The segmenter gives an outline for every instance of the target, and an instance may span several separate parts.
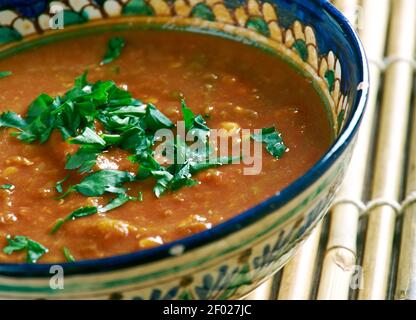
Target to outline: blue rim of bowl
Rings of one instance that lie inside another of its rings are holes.
[[[187,252],[203,246],[227,236],[261,219],[285,205],[317,181],[321,175],[332,166],[352,142],[357,132],[364,113],[369,91],[368,85],[357,91],[357,95],[350,118],[339,136],[324,156],[306,173],[278,193],[254,207],[221,224],[202,232],[158,247],[112,257],[79,261],[71,263],[60,263],[67,275],[78,274],[86,274],[98,272],[105,272],[155,262],[172,256],[170,250],[177,246],[184,246]],[[358,83],[369,84],[368,62],[362,44],[356,32],[345,17],[328,0],[312,0],[318,2],[345,32],[345,36],[351,45],[357,58],[360,63],[358,73],[360,78]],[[52,264],[2,263],[0,267],[0,275],[18,277],[49,277]]]

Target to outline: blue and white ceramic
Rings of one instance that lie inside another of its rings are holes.
[[[158,28],[174,28],[240,37],[267,47],[312,80],[326,105],[337,137],[330,149],[319,162],[303,176],[274,196],[236,217],[208,231],[159,247],[130,254],[102,259],[63,264],[64,282],[63,289],[53,283],[57,269],[50,265],[6,264],[0,262],[0,298],[18,298],[173,299],[226,299],[243,297],[279,270],[292,256],[302,241],[326,213],[343,178],[352,152],[354,142],[367,99],[368,81],[367,62],[358,37],[345,18],[327,0],[61,0],[57,1],[37,0],[0,0],[0,56],[29,42],[69,32],[78,32],[93,28],[110,28],[132,26]],[[58,23],[57,12],[63,14],[64,29],[49,29]]]

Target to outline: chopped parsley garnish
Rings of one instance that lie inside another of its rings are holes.
[[[282,157],[285,152],[286,152],[287,148],[284,143],[280,133],[273,127],[269,127],[271,128],[266,128],[262,129],[261,134],[253,134],[252,139],[258,142],[261,142],[266,145],[266,150],[273,156],[278,159]]]
[[[193,135],[191,136],[197,137],[202,140],[200,141],[206,142],[209,135],[209,133],[210,129],[207,127],[206,122],[202,116],[200,115],[195,116],[191,109],[188,108],[186,104],[184,99],[182,99],[182,111],[185,124],[185,129]]]
[[[7,190],[12,190],[16,187],[14,185],[10,184],[2,184],[4,185],[0,185],[0,189]]]
[[[2,251],[10,256],[13,252],[26,251],[26,263],[36,263],[42,256],[48,252],[48,249],[39,243],[24,236],[16,236],[13,238],[9,235],[6,237],[8,244]]]
[[[76,261],[74,257],[71,253],[69,249],[67,247],[63,247],[62,249],[64,256],[68,263],[69,262],[74,262]]]
[[[119,57],[123,48],[125,45],[125,41],[123,38],[119,37],[114,37],[109,40],[106,53],[102,61],[101,60],[101,65],[104,65],[110,63]]]
[[[123,171],[115,170],[100,170],[84,178],[80,183],[73,186],[69,188],[67,192],[60,198],[65,197],[71,192],[76,191],[87,197],[96,197],[104,195],[105,193],[116,194],[124,194],[127,190],[121,186],[127,182],[133,182],[136,176],[131,173]]]
[[[69,170],[73,170],[77,169],[81,173],[85,173],[90,172],[95,165],[98,155],[103,152],[103,148],[94,146],[82,146],[72,155],[68,156],[66,164],[65,169]]]
[[[73,138],[71,138],[67,141],[72,144],[84,145],[93,146],[99,146],[103,147],[106,145],[106,141],[100,137],[97,133],[88,127],[86,127],[83,133]]]
[[[143,192],[140,191],[138,192],[137,201],[142,202],[143,200]]]
[[[56,183],[55,188],[56,189],[58,193],[63,193],[63,184],[69,179],[70,175],[69,174],[61,180]]]
[[[151,176],[157,181],[153,189],[154,193],[158,198],[167,191],[174,191],[184,187],[191,187],[199,183],[191,177],[199,171],[231,163],[233,158],[219,158],[214,161],[210,158],[210,149],[207,140],[210,130],[206,125],[205,120],[199,115],[195,116],[193,112],[188,108],[184,100],[182,100],[182,111],[187,133],[203,142],[203,147],[195,150],[189,147],[180,137],[176,137],[172,146],[175,151],[175,162],[167,167],[160,165],[153,157],[151,153],[143,154],[138,154],[131,160],[140,163],[138,175],[138,179],[145,179]]]
[[[0,79],[3,78],[7,77],[12,75],[12,72],[10,71],[0,71]]]
[[[21,118],[21,116],[13,112],[5,112],[0,115],[0,127],[4,127],[15,128],[19,129],[24,127],[27,126],[27,125],[26,121]]]
[[[129,201],[134,199],[134,198],[129,196],[125,193],[121,193],[111,200],[110,201],[107,205],[103,207],[98,209],[100,213],[104,213],[115,209],[123,205]]]
[[[51,231],[51,235],[55,233],[61,228],[63,224],[69,221],[78,219],[93,215],[97,213],[98,213],[98,211],[97,207],[93,206],[88,206],[86,207],[82,207],[74,211],[66,217],[63,219],[58,219]]]
[[[232,163],[233,157],[216,158],[212,159],[212,151],[208,142],[210,129],[202,115],[195,115],[182,98],[182,111],[186,134],[200,143],[198,148],[190,145],[178,134],[173,141],[166,142],[170,150],[174,150],[174,160],[168,165],[162,165],[155,158],[156,136],[158,129],[176,129],[175,124],[155,106],[132,97],[131,93],[119,87],[112,81],[100,81],[89,83],[86,72],[75,80],[74,87],[61,96],[53,97],[43,93],[32,102],[25,117],[12,112],[5,112],[0,115],[0,128],[7,127],[16,129],[11,134],[25,143],[46,143],[54,130],[59,131],[63,140],[70,144],[79,146],[76,151],[67,156],[65,170],[76,171],[81,177],[80,182],[64,187],[71,173],[56,183],[55,188],[60,195],[57,199],[62,199],[75,192],[87,197],[111,196],[109,202],[101,207],[91,206],[76,209],[66,217],[57,221],[50,233],[55,233],[67,222],[99,213],[104,213],[115,209],[131,201],[143,201],[143,196],[141,192],[136,196],[129,195],[130,190],[127,186],[131,183],[138,183],[146,179],[151,179],[155,182],[153,192],[158,198],[167,192],[200,184],[193,176],[203,170]],[[136,173],[118,170],[100,170],[94,169],[99,156],[116,147],[130,153],[129,160],[139,165]],[[287,150],[280,135],[274,128],[267,128],[259,135],[252,135],[253,140],[265,143],[268,152],[278,158]],[[121,38],[112,38],[110,42],[105,61],[110,62],[119,55],[124,44]]]

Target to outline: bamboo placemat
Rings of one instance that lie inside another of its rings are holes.
[[[281,272],[250,295],[250,299],[416,299],[416,124],[416,100],[413,95],[415,84],[414,80],[416,41],[416,0],[332,0],[334,4],[346,15],[357,29],[365,46],[370,64],[371,87],[368,108],[360,130],[357,145],[347,177],[328,216],[314,231],[295,257]]]

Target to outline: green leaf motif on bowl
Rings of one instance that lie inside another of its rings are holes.
[[[152,7],[147,4],[144,0],[131,0],[123,9],[122,14],[127,15],[134,15],[151,16],[155,16],[154,11]]]
[[[215,21],[215,16],[211,9],[206,4],[200,3],[199,3],[192,9],[191,14],[192,17],[200,18],[201,19],[211,21]]]
[[[333,70],[328,70],[325,74],[325,79],[327,80],[328,86],[328,87],[331,93],[334,89],[335,85],[335,74]]]
[[[270,37],[270,31],[268,26],[264,19],[260,17],[253,17],[249,18],[246,24],[246,27],[251,29],[265,36],[266,37]]]
[[[81,15],[73,11],[68,10],[64,10],[63,14],[64,24],[66,26],[78,24],[83,23],[88,21],[88,19],[87,19]]]
[[[301,39],[297,39],[293,45],[293,47],[297,52],[302,59],[302,60],[306,62],[309,56],[307,46],[305,41]]]
[[[22,39],[22,35],[17,31],[14,29],[6,27],[0,27],[0,44],[3,44],[11,42],[18,41]]]

